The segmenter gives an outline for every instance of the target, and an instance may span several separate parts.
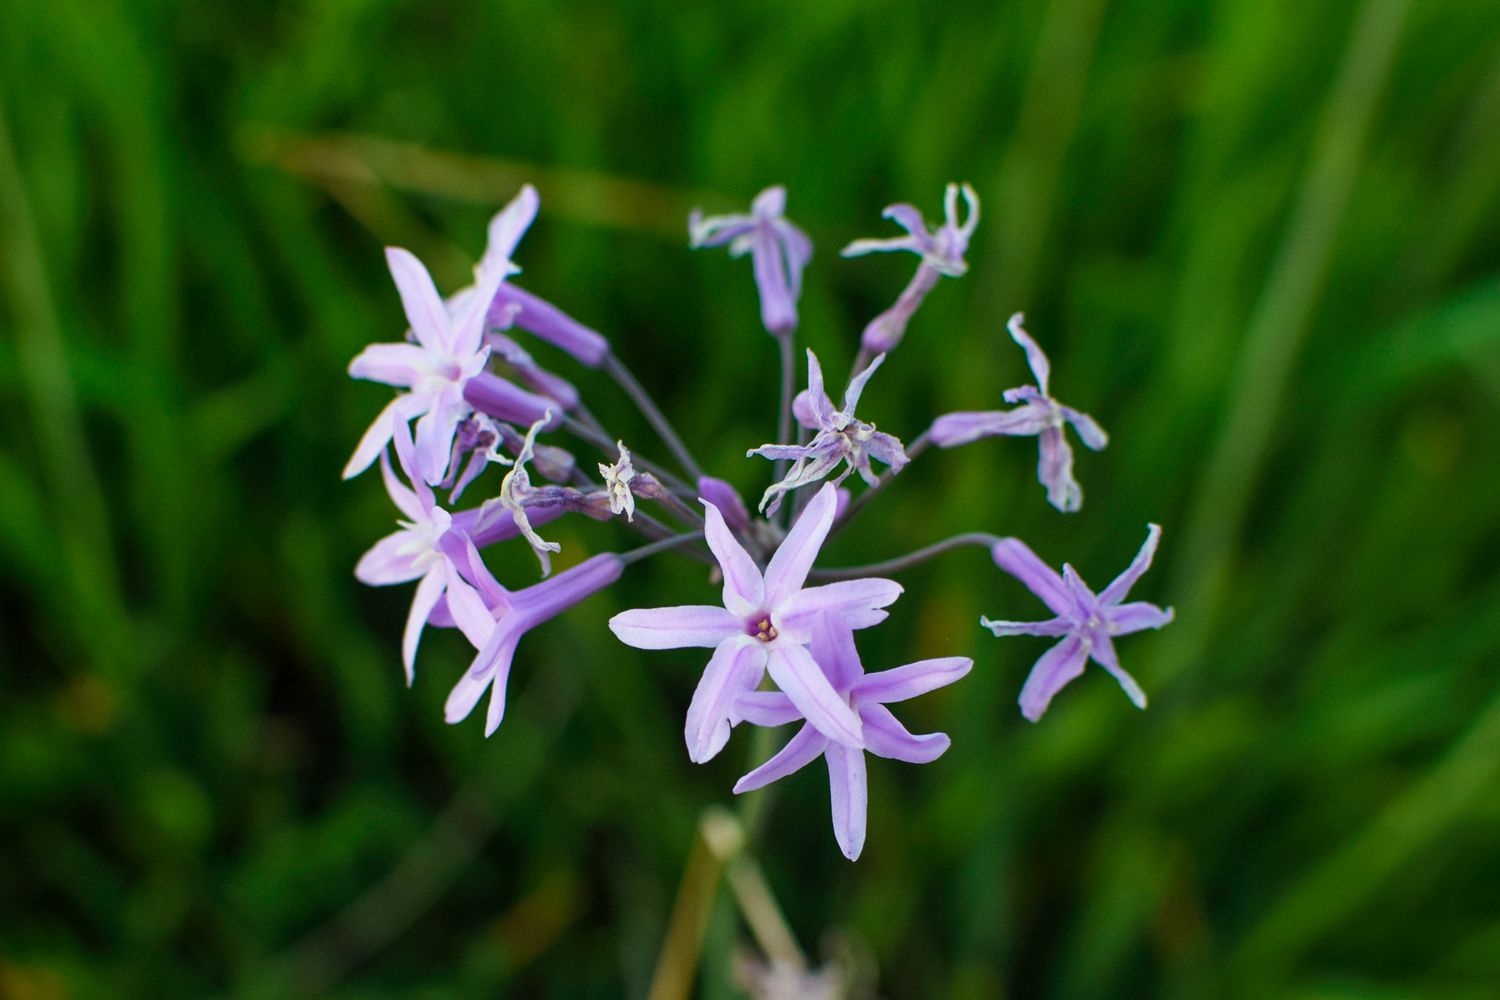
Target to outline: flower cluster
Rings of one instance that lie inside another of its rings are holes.
[[[902,341],[919,306],[943,277],[961,277],[980,202],[970,186],[948,185],[942,225],[930,228],[917,208],[900,203],[885,210],[907,235],[852,242],[844,257],[901,249],[920,256],[917,272],[892,306],[865,327],[850,376],[836,405],[817,357],[807,350],[807,388],[792,392],[798,301],[813,243],[786,215],[786,189],[767,187],[744,214],[689,218],[690,243],[751,256],[764,327],[782,342],[782,439],[748,451],[777,464],[754,517],[730,482],[705,473],[668,419],[602,335],[515,283],[514,252],[539,211],[540,198],[529,186],[494,217],[471,283],[443,298],[421,261],[404,249],[388,248],[387,260],[405,315],[405,337],[365,348],[349,365],[350,375],[398,389],[370,425],[343,471],[347,479],[378,463],[399,524],[360,559],[355,576],[370,586],[415,583],[400,654],[408,685],[414,682],[419,642],[427,626],[458,629],[475,651],[446,700],[447,722],[466,720],[487,693],[486,736],[503,722],[509,674],[522,636],[617,582],[630,565],[671,551],[706,563],[722,587],[719,603],[625,610],[608,620],[617,639],[637,649],[711,649],[686,711],[684,735],[689,759],[700,764],[720,754],[737,726],[793,729],[781,748],[733,786],[737,794],[763,787],[822,757],[827,768],[835,839],[847,858],[859,857],[866,835],[867,755],[921,765],[942,756],[951,742],[944,733],[912,734],[890,707],[956,682],[974,667],[970,657],[940,657],[867,671],[855,635],[884,622],[903,590],[890,576],[959,545],[984,544],[998,568],[1018,578],[1055,616],[1035,623],[980,619],[995,636],[1028,635],[1054,639],[1020,690],[1020,710],[1033,722],[1092,658],[1144,709],[1147,697],[1117,659],[1114,638],[1171,622],[1172,611],[1125,597],[1150,564],[1161,534],[1154,524],[1131,566],[1096,595],[1066,563],[1058,574],[1020,540],[971,531],[869,567],[819,567],[823,544],[932,444],[948,449],[989,437],[1037,437],[1046,499],[1061,512],[1077,512],[1083,503],[1065,427],[1096,452],[1108,441],[1097,421],[1051,396],[1049,358],[1014,315],[1007,328],[1024,352],[1036,383],[1004,392],[1005,410],[948,412],[912,439],[911,446],[855,413],[872,377]],[[671,459],[655,461],[599,424],[571,381],[538,365],[518,338],[525,334],[561,349],[584,369],[604,373],[637,405]],[[591,555],[553,575],[562,546],[540,531],[569,514],[614,522],[644,539],[637,547]],[[541,567],[542,582],[507,590],[486,565],[485,549],[513,540],[529,545]],[[493,464],[503,468],[484,501],[458,507]],[[570,448],[595,450],[596,480]],[[856,472],[864,488],[856,497],[841,486]],[[569,435],[571,447],[540,440],[543,434]]]

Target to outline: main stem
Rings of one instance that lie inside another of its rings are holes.
[[[632,400],[682,466],[695,481],[705,477],[703,470],[681,439],[671,424],[636,378],[618,357],[611,353],[605,357],[602,367]]]
[[[895,471],[888,470],[879,477],[876,484],[870,487],[852,500],[842,516],[833,525],[830,531],[830,537],[855,517],[896,475]],[[905,450],[909,464],[931,445],[930,429],[921,433]]]
[[[811,570],[809,576],[816,579],[832,581],[858,579],[898,572],[910,568],[936,556],[961,547],[970,546],[992,547],[1002,540],[999,536],[985,532],[971,532],[950,537],[904,555],[880,562],[852,567]]]

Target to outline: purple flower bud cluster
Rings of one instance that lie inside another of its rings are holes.
[[[1083,503],[1065,427],[1096,452],[1108,439],[1094,419],[1051,396],[1049,359],[1015,314],[1007,330],[1024,352],[1036,383],[1004,392],[1005,410],[949,412],[905,444],[855,413],[874,375],[901,343],[920,305],[942,278],[966,274],[966,252],[979,217],[979,198],[968,185],[947,186],[943,224],[931,228],[913,205],[892,205],[884,214],[907,231],[903,238],[854,241],[844,257],[901,249],[920,256],[917,271],[894,305],[864,327],[853,370],[841,394],[830,393],[819,358],[807,350],[807,388],[792,392],[799,298],[813,243],[786,218],[786,189],[767,187],[746,214],[689,217],[690,244],[750,255],[763,324],[783,348],[781,434],[790,438],[747,451],[776,464],[755,516],[729,481],[706,474],[667,417],[602,335],[515,283],[514,251],[539,212],[540,198],[529,185],[494,218],[472,284],[443,297],[420,261],[404,249],[387,249],[387,260],[405,315],[405,337],[367,347],[349,364],[350,375],[398,389],[364,434],[343,472],[348,479],[378,462],[399,526],[360,558],[355,576],[372,586],[415,583],[400,653],[408,684],[414,683],[417,648],[427,626],[458,629],[475,651],[445,703],[448,723],[464,721],[488,692],[486,736],[503,722],[510,670],[523,635],[616,583],[630,565],[669,551],[704,562],[706,580],[722,588],[717,602],[622,611],[607,623],[620,642],[641,649],[701,648],[710,651],[685,715],[684,737],[690,761],[708,762],[726,746],[736,726],[794,727],[780,750],[739,779],[736,794],[760,788],[822,758],[828,772],[834,836],[846,857],[858,858],[866,837],[867,755],[918,764],[931,762],[948,750],[947,735],[910,733],[890,707],[958,681],[974,667],[967,656],[928,659],[867,671],[855,635],[883,623],[904,589],[890,576],[961,545],[983,544],[999,568],[1019,579],[1055,616],[1039,623],[980,619],[995,636],[1030,635],[1057,640],[1037,661],[1019,696],[1023,715],[1034,722],[1091,658],[1116,679],[1132,702],[1144,709],[1146,694],[1119,663],[1114,638],[1171,622],[1172,611],[1125,597],[1150,564],[1161,534],[1154,524],[1133,563],[1097,595],[1068,564],[1059,575],[1018,539],[971,531],[867,567],[819,567],[822,546],[931,445],[947,449],[991,437],[1037,437],[1040,480],[1058,511],[1077,512]],[[600,424],[573,382],[540,366],[526,349],[523,334],[560,349],[583,368],[605,374],[637,406],[667,454],[655,459],[651,442],[627,442]],[[543,535],[552,522],[572,514],[614,522],[644,543],[579,559]],[[500,583],[485,562],[485,549],[511,541],[531,547],[543,581],[513,590]],[[855,472],[863,486],[857,495],[841,487]],[[459,508],[460,497],[478,490],[487,498]],[[597,478],[573,451],[590,450]],[[565,433],[567,447],[540,438]],[[553,575],[554,556],[569,565]]]

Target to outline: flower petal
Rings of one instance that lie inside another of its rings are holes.
[[[952,683],[966,675],[972,667],[973,661],[966,657],[947,657],[919,661],[896,668],[867,675],[853,683],[852,693],[858,703],[887,703],[904,701]]]
[[[400,512],[410,521],[421,521],[426,519],[430,506],[424,507],[416,493],[396,476],[389,460],[387,451],[382,450],[379,457],[382,470],[382,475],[388,494]]]
[[[945,448],[957,447],[989,436],[1027,436],[1039,433],[1049,424],[1044,408],[1028,404],[1012,410],[1002,411],[963,411],[942,415],[933,422],[929,434],[933,444]]]
[[[1018,699],[1023,715],[1032,722],[1039,720],[1054,696],[1069,682],[1081,675],[1088,659],[1088,647],[1081,637],[1073,635],[1054,645],[1036,662],[1025,683]]]
[[[393,442],[400,467],[412,484],[413,494],[419,513],[411,516],[414,521],[426,521],[434,510],[436,503],[435,497],[429,485],[419,475],[419,464],[409,425],[404,421],[397,420],[393,424]],[[391,488],[391,480],[387,478],[387,489]],[[395,493],[390,494],[395,500]]]
[[[1174,621],[1175,613],[1172,608],[1164,609],[1148,602],[1140,601],[1105,607],[1104,615],[1113,627],[1113,634],[1124,635],[1148,629],[1158,629]]]
[[[1160,540],[1162,530],[1158,524],[1148,524],[1147,538],[1129,566],[1106,587],[1099,595],[1101,603],[1106,605],[1119,604],[1127,596],[1130,589],[1149,568],[1152,562]]]
[[[801,588],[831,527],[837,498],[833,484],[825,484],[808,504],[769,562],[765,575],[765,603],[773,610]]]
[[[732,722],[742,721],[763,727],[775,727],[802,720],[802,715],[783,692],[776,691],[751,691],[737,697],[732,706]]]
[[[880,757],[916,764],[928,763],[940,757],[948,748],[951,742],[947,734],[939,733],[912,735],[884,705],[870,705],[862,708],[861,713],[864,724],[868,751]]]
[[[806,351],[808,366],[808,385],[805,398],[806,416],[812,421],[803,423],[810,429],[830,429],[835,411],[826,390],[820,364],[814,353],[809,347]]]
[[[425,568],[416,566],[414,558],[405,548],[411,541],[409,530],[403,529],[382,538],[361,557],[355,568],[355,576],[362,583],[369,586],[383,586],[409,582],[425,575]]]
[[[349,364],[348,373],[353,378],[372,381],[399,387],[412,387],[422,380],[430,362],[428,351],[414,344],[406,343],[379,343],[366,346]]]
[[[847,624],[861,612],[883,608],[893,603],[903,591],[901,585],[892,580],[874,578],[843,581],[801,589],[780,604],[777,610],[777,627],[803,642],[818,617],[826,615],[831,623]]]
[[[1108,435],[1092,417],[1073,408],[1064,406],[1059,408],[1060,415],[1074,427],[1084,445],[1095,452],[1101,450],[1108,445]]]
[[[403,636],[402,655],[408,686],[414,682],[414,661],[423,629],[433,608],[444,592],[447,575],[443,565],[438,565],[429,570],[419,583],[414,594]]]
[[[865,757],[862,750],[830,743],[824,753],[829,773],[832,820],[836,839],[844,855],[851,861],[859,857],[865,841],[867,825],[867,782]]]
[[[736,795],[757,789],[796,772],[821,755],[830,744],[827,738],[810,725],[804,725],[780,751],[767,761],[739,779],[733,789]]]
[[[738,697],[751,691],[758,685],[764,673],[767,655],[765,646],[754,638],[742,635],[727,640],[719,645],[710,659],[696,688],[686,716],[685,737],[690,759],[695,763],[704,763],[713,758],[727,742],[731,732],[732,707]]]
[[[1022,347],[1026,354],[1029,367],[1032,371],[1042,395],[1047,396],[1049,392],[1050,363],[1046,355],[1037,343],[1022,327],[1024,320],[1023,314],[1018,312],[1012,315],[1007,324],[1007,328],[1013,340]]]
[[[1003,620],[994,620],[981,616],[980,622],[981,626],[988,629],[997,637],[1005,637],[1021,635],[1055,637],[1068,634],[1074,627],[1071,621],[1062,617],[1055,618],[1040,622],[1022,622]]]
[[[763,611],[764,586],[760,569],[731,532],[718,508],[708,500],[701,500],[705,509],[705,538],[720,567],[724,581],[723,600],[725,608],[742,619]]]
[[[405,313],[418,343],[429,350],[451,348],[449,319],[447,311],[425,266],[410,251],[395,247],[386,247],[386,255],[389,269],[399,292]]]
[[[435,401],[433,407],[417,421],[415,444],[416,473],[429,484],[441,483],[446,476],[448,466],[452,458],[452,446],[457,427],[469,409],[459,389],[455,386],[445,389]]]
[[[649,609],[638,609],[621,612],[610,619],[609,627],[623,643],[641,649],[667,649],[697,647],[715,647],[730,637],[743,634],[743,620],[718,606],[678,606]]]
[[[805,647],[781,641],[770,649],[768,669],[774,681],[788,696],[811,725],[833,740],[856,748],[862,745],[862,728],[858,716],[845,698],[837,693]]]
[[[1112,642],[1107,636],[1095,636],[1090,652],[1093,659],[1108,671],[1117,681],[1133,704],[1138,708],[1144,710],[1147,706],[1147,696],[1137,682],[1120,666],[1117,654]]]
[[[433,397],[428,394],[407,394],[398,396],[385,406],[368,427],[342,472],[342,478],[346,480],[358,475],[374,463],[391,439],[394,421],[405,421],[426,411]]]
[[[1046,427],[1039,434],[1039,454],[1038,479],[1046,488],[1049,503],[1062,512],[1076,512],[1082,505],[1082,490],[1073,476],[1073,453],[1061,429],[1056,427]]]
[[[533,185],[525,184],[510,202],[491,219],[488,228],[488,240],[482,264],[510,273],[510,260],[518,243],[535,219],[539,209],[539,197]]]
[[[853,633],[854,627],[844,620],[834,621],[825,617],[812,621],[809,649],[810,654],[837,692],[848,693],[857,680],[864,675],[864,669],[854,642]]]
[[[851,379],[845,393],[843,411],[847,415],[853,415],[866,384],[885,359],[886,354],[882,353],[876,356],[864,370]]]
[[[488,643],[496,626],[495,613],[482,597],[479,591],[468,583],[453,565],[449,563],[446,594],[449,615],[476,650],[482,650]]]
[[[1023,542],[1015,538],[1005,538],[991,547],[992,558],[998,567],[1016,578],[1056,614],[1065,616],[1073,611],[1073,602],[1061,577],[1044,562]]]

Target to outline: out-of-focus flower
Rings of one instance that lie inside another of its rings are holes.
[[[950,448],[990,436],[1038,436],[1040,449],[1038,479],[1046,487],[1049,502],[1060,511],[1069,512],[1078,510],[1082,502],[1082,489],[1073,477],[1073,453],[1064,435],[1064,424],[1071,424],[1086,447],[1098,452],[1108,444],[1108,436],[1093,418],[1054,399],[1049,392],[1050,363],[1044,352],[1022,327],[1023,315],[1017,312],[1009,320],[1008,329],[1014,341],[1024,349],[1037,385],[1007,389],[1002,396],[1006,403],[1022,404],[1008,411],[958,412],[939,417],[931,427],[931,441],[940,447]]]
[[[1042,715],[1057,692],[1081,674],[1090,658],[1114,676],[1133,704],[1144,710],[1148,699],[1134,679],[1121,668],[1112,638],[1143,630],[1161,628],[1173,620],[1174,612],[1146,602],[1124,602],[1131,587],[1150,566],[1160,538],[1161,527],[1151,523],[1146,540],[1130,565],[1096,596],[1068,563],[1060,576],[1019,539],[1005,538],[991,548],[995,564],[1018,579],[1054,612],[1055,618],[1040,622],[1018,622],[981,619],[981,624],[997,636],[1026,635],[1063,637],[1036,662],[1018,699],[1024,716],[1035,723]]]
[[[616,462],[611,464],[598,463],[598,468],[603,479],[611,513],[616,514],[625,513],[628,521],[632,522],[636,504],[631,489],[631,483],[636,477],[629,452],[621,441],[616,441],[619,452]]]
[[[902,444],[895,436],[877,430],[874,425],[856,419],[854,412],[865,385],[884,359],[884,355],[877,356],[865,370],[852,379],[846,391],[842,409],[836,409],[825,390],[821,368],[815,354],[808,349],[809,386],[794,399],[793,412],[799,424],[816,433],[806,445],[765,445],[746,453],[774,460],[792,460],[792,465],[783,479],[767,489],[760,502],[760,509],[768,515],[774,514],[786,493],[826,478],[841,462],[847,465],[833,482],[838,485],[852,472],[858,471],[867,484],[873,485],[879,480],[869,463],[874,459],[888,465],[893,473],[898,472],[909,462]]]
[[[907,236],[885,239],[861,239],[850,243],[841,253],[847,258],[878,252],[907,251],[918,254],[922,259],[915,274],[893,305],[870,322],[862,333],[861,347],[871,354],[889,352],[899,344],[914,313],[941,277],[960,277],[968,271],[964,256],[979,219],[979,200],[970,185],[950,184],[946,186],[944,203],[945,217],[942,226],[929,230],[920,211],[911,204],[901,203],[888,206],[883,214],[907,231]],[[957,217],[960,190],[967,205],[967,218],[960,224]]]
[[[914,763],[928,763],[945,752],[950,742],[946,734],[911,735],[885,705],[909,699],[959,680],[972,668],[972,660],[962,657],[931,659],[872,674],[865,673],[854,644],[852,631],[831,620],[820,623],[813,631],[810,652],[841,699],[854,708],[862,723],[865,750],[878,756]],[[821,755],[825,758],[829,773],[834,833],[843,853],[852,861],[859,856],[865,839],[867,794],[865,761],[862,749],[833,742],[815,727],[805,724],[775,756],[740,779],[733,790],[738,793],[757,789],[797,771]],[[760,726],[780,726],[804,718],[796,706],[781,692],[750,692],[736,698],[733,708],[738,718]]]
[[[746,532],[751,527],[751,517],[744,503],[733,486],[724,480],[706,476],[698,479],[697,486],[700,499],[714,505],[719,511],[729,528],[736,533]]]
[[[553,618],[619,579],[625,563],[615,554],[601,554],[540,583],[518,591],[507,591],[488,572],[470,538],[454,533],[445,540],[445,549],[455,567],[474,586],[450,594],[447,605],[452,618],[479,652],[448,698],[444,716],[451,725],[467,718],[487,689],[492,692],[487,715],[485,736],[492,735],[504,718],[508,677],[518,643],[528,630]]]
[[[883,609],[897,598],[903,589],[894,581],[870,578],[805,588],[805,581],[832,524],[836,500],[834,488],[827,484],[809,504],[768,563],[764,574],[734,537],[717,507],[705,501],[705,537],[723,572],[723,606],[687,606],[623,611],[608,623],[620,641],[640,649],[703,647],[715,649],[688,709],[685,733],[690,758],[699,764],[714,757],[729,739],[735,698],[754,689],[767,671],[797,710],[816,730],[842,746],[863,746],[862,726],[856,713],[836,691],[807,649],[820,616],[851,630],[872,626],[887,617]]]
[[[695,248],[728,245],[729,254],[737,258],[750,252],[760,300],[763,325],[773,335],[786,335],[796,328],[798,322],[797,301],[801,294],[802,273],[812,257],[812,243],[803,231],[785,218],[786,189],[779,185],[765,188],[753,201],[750,213],[705,217],[696,208],[689,217],[690,244]]]

